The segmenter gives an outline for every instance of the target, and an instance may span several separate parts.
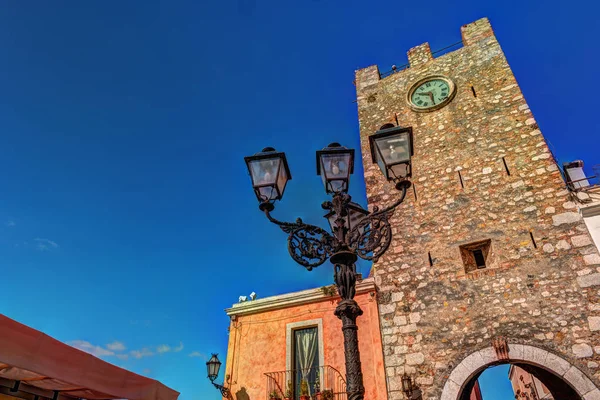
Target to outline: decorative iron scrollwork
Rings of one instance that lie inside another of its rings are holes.
[[[327,232],[320,228],[312,225],[305,225],[291,230],[288,239],[288,250],[292,258],[298,263],[304,266],[309,271],[325,262],[331,253],[331,243],[333,239]]]
[[[374,207],[373,212],[357,222],[348,235],[349,247],[356,252],[357,256],[366,260],[370,260],[377,261],[381,255],[383,255],[390,245],[392,240],[392,231],[390,221],[396,207],[402,203],[406,195],[407,186],[401,186],[401,193],[399,199],[389,206],[380,211],[378,207]]]
[[[289,234],[288,239],[288,250],[290,255],[295,261],[309,270],[319,266],[325,262],[331,255],[335,238],[323,229],[314,225],[306,224],[299,218],[293,223],[279,221],[271,216],[269,210],[264,211],[269,220],[279,226],[284,232]]]

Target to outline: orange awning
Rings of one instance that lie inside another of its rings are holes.
[[[105,399],[150,400],[176,400],[179,393],[155,380],[141,376],[106,362],[92,355],[67,345],[47,335],[0,314],[0,385],[12,387],[16,391],[22,391],[46,397],[45,393],[53,393],[55,399],[67,397],[96,400]]]

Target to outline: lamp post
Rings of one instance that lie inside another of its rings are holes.
[[[334,281],[341,299],[335,310],[335,315],[341,319],[344,339],[347,390],[348,400],[363,400],[364,390],[358,342],[356,319],[363,313],[355,300],[356,270],[355,263],[358,258],[375,261],[389,248],[392,238],[392,231],[389,220],[395,208],[402,203],[410,186],[410,158],[412,154],[412,128],[394,127],[378,131],[370,137],[372,161],[377,164],[388,181],[392,181],[400,193],[398,199],[386,208],[374,207],[373,212],[369,212],[351,201],[351,196],[347,194],[354,163],[354,150],[346,148],[337,143],[333,143],[316,153],[317,172],[322,178],[326,193],[332,196],[331,200],[323,203],[322,208],[329,211],[325,216],[332,230],[331,234],[322,228],[304,223],[299,217],[294,223],[278,221],[271,214],[277,200],[281,200],[287,183],[291,177],[285,154],[269,147],[253,156],[245,157],[255,194],[259,202],[259,209],[264,212],[268,220],[277,225],[288,235],[288,251],[293,259],[310,271],[329,259],[334,267]]]
[[[218,384],[214,382],[218,376],[221,364],[220,360],[218,359],[218,355],[213,353],[209,361],[206,362],[207,367],[207,371],[208,377],[211,382],[221,393],[223,397],[229,398],[230,393],[229,389],[223,385]]]

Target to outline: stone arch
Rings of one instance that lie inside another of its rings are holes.
[[[489,347],[476,351],[465,358],[453,369],[444,386],[440,400],[458,400],[461,393],[473,377],[488,367],[507,363],[514,364],[519,363],[532,365],[547,371],[561,378],[585,400],[595,400],[600,399],[600,391],[592,381],[579,369],[564,359],[555,354],[534,346],[510,343],[509,347],[508,358],[499,358],[494,347]]]

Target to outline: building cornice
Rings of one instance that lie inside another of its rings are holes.
[[[225,309],[228,316],[240,316],[268,311],[296,306],[318,302],[328,299],[336,299],[340,297],[337,294],[333,296],[327,294],[320,288],[315,288],[306,290],[279,295],[233,304],[232,307]],[[370,277],[356,282],[356,294],[375,291],[375,285],[374,278]]]

